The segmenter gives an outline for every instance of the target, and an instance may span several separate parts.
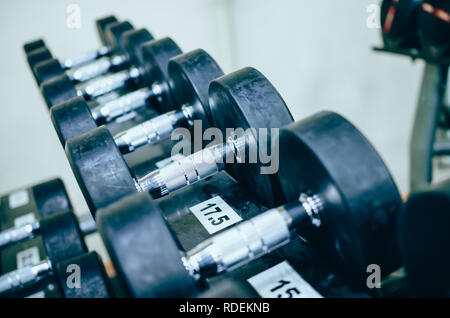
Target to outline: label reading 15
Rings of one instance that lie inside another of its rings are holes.
[[[210,235],[238,222],[242,220],[242,218],[219,196],[217,196],[212,198],[194,206],[190,208],[191,211],[205,228]]]
[[[322,296],[307,282],[291,267],[287,261],[284,261],[248,279],[248,281],[261,297],[266,298],[322,298]]]

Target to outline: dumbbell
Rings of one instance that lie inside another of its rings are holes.
[[[117,22],[115,17],[111,16],[96,21],[97,28],[103,45],[98,49],[86,52],[78,56],[68,58],[61,62],[61,69],[68,70],[78,67],[95,60],[113,54],[116,49],[117,51],[120,35],[125,31],[133,29],[132,25],[128,22]],[[39,82],[34,70],[36,65],[45,61],[53,58],[53,55],[42,40],[39,40],[24,44],[24,49],[26,53],[28,63],[37,82]],[[106,35],[110,27],[112,37]],[[30,47],[35,49],[30,51]]]
[[[40,282],[43,276],[53,273],[57,273],[57,267],[59,263],[67,259],[81,255],[87,252],[87,248],[83,239],[83,233],[82,233],[75,215],[70,211],[66,211],[53,214],[43,219],[39,222],[39,232],[46,250],[47,259],[36,265],[23,268],[0,276],[0,293],[17,292]]]
[[[137,148],[147,144],[152,144],[169,138],[174,130],[179,127],[193,128],[194,120],[201,120],[205,129],[210,126],[211,119],[208,101],[208,88],[211,81],[223,75],[222,70],[208,53],[199,49],[171,58],[165,66],[167,72],[160,72],[161,80],[153,84],[152,88],[147,87],[124,95],[117,99],[90,109],[86,101],[81,96],[51,108],[51,116],[53,124],[62,144],[65,145],[66,141],[96,128],[99,124],[108,123],[127,112],[139,110],[147,106],[168,112],[148,120],[117,135],[112,137],[123,154],[133,151]],[[162,42],[155,41],[155,45]],[[159,89],[154,88],[158,85]]]
[[[117,22],[117,19],[113,16],[107,16],[107,17],[97,20],[96,25],[100,39],[103,45],[103,46],[96,50],[84,53],[81,55],[73,58],[69,58],[63,62],[65,69],[69,69],[75,67],[77,67],[89,62],[93,59],[99,58],[103,56],[108,56],[112,51],[112,44],[108,42],[106,35],[106,27],[111,24]],[[28,63],[34,75],[34,68],[38,63],[54,58],[42,38],[34,41],[24,44],[24,50],[26,54]]]
[[[31,212],[29,211],[35,211],[36,216],[45,217],[55,213],[71,209],[71,204],[62,180],[58,178],[56,178],[33,186],[26,189],[22,189],[14,191],[0,198],[0,206],[1,220],[0,224],[4,227],[6,223],[13,222],[13,218],[22,217]]]
[[[146,193],[133,194],[97,212],[98,227],[115,269],[133,297],[188,297],[197,293],[205,280],[241,267],[248,263],[289,243],[291,239],[299,235],[316,248],[333,256],[334,264],[353,285],[366,289],[367,265],[378,264],[384,276],[400,266],[396,241],[395,222],[402,201],[395,184],[385,164],[371,145],[355,127],[341,116],[330,112],[322,112],[282,128],[279,137],[280,165],[279,177],[282,191],[288,203],[265,212],[222,231],[187,252],[180,252],[178,244],[156,205]]]
[[[414,295],[418,297],[450,297],[450,275],[447,270],[450,266],[450,234],[448,230],[450,223],[450,179],[416,191],[410,195],[401,212],[399,219],[399,243],[403,261],[409,285]]]
[[[96,252],[88,252],[83,254],[69,258],[56,262],[47,259],[36,265],[23,268],[0,276],[0,297],[17,297],[17,295],[36,285],[48,277],[55,277],[58,283],[58,286],[61,290],[63,297],[68,298],[106,298],[113,297],[112,289],[107,275],[102,262],[99,256]],[[73,273],[74,266],[77,266],[80,274],[79,279],[80,286],[70,286],[67,281]]]
[[[62,76],[45,83],[41,86],[42,94],[49,108],[66,101],[71,98],[78,96],[82,96],[87,100],[91,100],[97,97],[115,90],[134,89],[144,86],[151,86],[164,75],[167,73],[167,60],[182,53],[177,44],[169,38],[166,38],[156,41],[158,43],[150,42],[141,46],[141,54],[135,54],[140,63],[124,70],[87,81],[80,84],[76,85],[66,76]],[[156,84],[155,90],[161,88]]]
[[[39,220],[37,220],[22,225],[16,226],[0,231],[0,249],[4,248],[8,246],[22,242],[33,238],[37,235],[40,235],[44,237],[44,243],[47,236],[45,231],[49,231],[52,226],[54,226],[54,222],[53,218],[44,217]],[[90,214],[84,214],[77,219],[78,227],[79,225],[80,233],[84,236],[86,236],[96,232],[96,226],[95,221]],[[50,222],[50,225],[46,224]],[[55,231],[52,228],[51,231]]]
[[[108,42],[108,41],[105,35],[106,27],[107,25],[118,21],[116,17],[111,15],[112,16],[107,16],[103,18],[96,20],[95,24],[102,44],[107,46]],[[33,41],[25,43],[23,47],[25,54],[27,55],[34,51],[38,49],[45,48],[46,46],[45,41],[42,39],[38,39]],[[75,58],[75,60],[79,60],[77,59]]]
[[[173,162],[160,169],[151,172],[139,178],[132,175],[118,147],[107,128],[101,127],[66,142],[66,153],[70,164],[92,214],[95,215],[96,210],[112,203],[123,197],[138,191],[150,191],[155,198],[163,196],[213,175],[225,169],[266,205],[271,206],[280,199],[277,191],[272,190],[277,187],[276,178],[272,175],[259,173],[265,164],[258,159],[255,163],[232,164],[243,159],[247,151],[259,154],[259,129],[268,130],[266,142],[270,142],[271,128],[281,127],[293,121],[292,117],[286,105],[272,84],[258,71],[252,68],[245,68],[215,80],[209,85],[209,103],[212,123],[224,133],[231,128],[241,128],[242,132],[247,130],[242,136],[238,136],[239,131],[234,135],[227,138],[226,142],[211,146],[184,158]]]
[[[381,25],[382,35],[385,47],[393,49],[398,49],[419,48],[419,40],[418,23],[420,10],[423,0],[383,0],[381,7]]]
[[[422,50],[429,56],[437,58],[441,58],[444,57],[449,58],[450,50],[450,2],[446,0],[426,0],[422,5],[422,9],[419,16],[419,24],[421,32],[420,42]]]
[[[136,30],[132,29],[124,31],[120,23],[111,25],[106,29],[106,36],[112,40],[109,41],[114,42],[118,34],[120,34],[119,40],[116,44],[115,54],[109,57],[103,57],[84,65],[66,70],[57,59],[52,59],[39,63],[35,66],[34,71],[38,84],[57,78],[61,76],[66,77],[75,84],[87,81],[94,78],[102,75],[108,72],[115,72],[136,63],[136,55],[140,53],[140,46],[144,43],[153,40],[153,37],[148,30],[144,29]],[[124,32],[119,32],[115,29],[119,29]]]

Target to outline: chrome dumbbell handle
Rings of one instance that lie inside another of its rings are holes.
[[[123,55],[117,55],[112,57],[104,57],[100,58],[94,62],[68,70],[66,73],[71,80],[75,82],[82,82],[87,81],[104,74],[111,70],[114,67],[118,67],[126,61],[126,57]]]
[[[37,221],[21,226],[14,227],[0,232],[0,249],[15,243],[21,242],[22,241],[33,237],[38,231],[40,227],[40,223]]]
[[[103,46],[95,50],[91,50],[83,53],[77,56],[65,59],[62,63],[62,68],[67,69],[78,67],[82,65],[90,62],[98,58],[106,55],[110,53],[111,51],[111,47],[109,46]]]
[[[134,151],[138,148],[148,144],[153,144],[162,140],[168,139],[176,128],[180,127],[181,123],[185,122],[190,123],[192,118],[193,108],[192,106],[183,106],[182,110],[169,112],[146,121],[138,125],[128,129],[114,136],[115,141],[122,153],[128,153]]]
[[[272,209],[247,221],[240,223],[225,231],[213,236],[202,244],[187,253],[183,261],[190,274],[196,279],[211,277],[227,271],[231,271],[289,242],[290,238],[290,233],[289,228],[281,211],[276,209]]]
[[[97,122],[110,122],[115,119],[127,113],[137,110],[146,106],[148,100],[153,94],[152,90],[148,88],[142,88],[137,90],[119,97],[119,98],[109,101],[103,104],[97,106],[91,110],[93,117]]]
[[[77,85],[77,94],[84,97],[88,99],[93,99],[102,95],[108,93],[117,89],[124,88],[130,80],[132,81],[139,77],[141,73],[138,68],[133,67],[129,69],[118,72],[113,74],[100,77]]]
[[[320,215],[323,210],[322,200],[316,195],[301,194],[297,203],[287,205],[274,209],[269,210],[220,233],[213,236],[185,254],[182,259],[184,265],[192,277],[197,280],[215,276],[227,271],[231,271],[280,247],[290,242],[292,229],[299,229],[304,230],[321,227]]]
[[[245,145],[245,136],[239,138],[227,141],[227,143],[217,145],[209,147],[176,161],[160,169],[154,171],[136,180],[136,185],[139,191],[149,191],[154,198],[160,197],[197,182],[215,174],[223,169],[226,159],[229,155],[236,157]]]
[[[8,273],[0,276],[0,294],[8,292],[12,292],[29,286],[34,284],[38,282],[44,278],[52,272],[51,262],[47,259],[36,265],[32,266],[28,266]]]

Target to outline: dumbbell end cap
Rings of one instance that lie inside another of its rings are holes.
[[[34,67],[34,74],[38,85],[40,85],[45,82],[55,78],[63,74],[64,74],[64,70],[60,63],[58,59],[51,59],[47,60],[37,63]]]
[[[41,48],[46,47],[46,45],[43,39],[37,39],[32,41],[31,41],[24,44],[23,47],[24,50],[27,55],[33,51]]]
[[[41,86],[41,91],[44,99],[49,109],[54,106],[64,102],[72,98],[77,96],[77,92],[74,85],[70,79],[67,75],[64,74],[51,80],[43,83]]]

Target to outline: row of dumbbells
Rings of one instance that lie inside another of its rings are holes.
[[[109,253],[120,283],[130,296],[195,296],[217,280],[216,276],[230,277],[249,284],[261,296],[295,296],[309,286],[309,295],[340,296],[342,282],[361,293],[370,293],[366,285],[367,265],[378,264],[384,277],[401,265],[396,236],[396,222],[402,203],[388,170],[369,143],[352,124],[337,114],[324,112],[295,123],[284,102],[269,81],[257,70],[248,68],[224,75],[213,59],[204,51],[198,50],[184,54],[172,40],[165,39],[126,45],[134,48],[135,63],[126,69],[78,85],[69,73],[41,84],[43,94],[49,105],[55,127]],[[200,131],[217,126],[224,135],[229,128],[281,128],[278,141],[279,168],[275,174],[260,174],[267,163],[258,158],[254,163],[246,163],[249,153],[258,153],[266,146],[260,132],[251,129],[244,134],[227,136],[224,142],[210,146],[203,144],[200,151],[182,158],[170,157],[170,136],[176,127],[195,129],[195,121],[203,123]],[[266,278],[283,272],[298,284],[302,276],[302,286],[291,286],[281,279],[271,286]],[[109,121],[96,114],[111,114],[111,108],[120,109],[119,114]],[[168,106],[170,113],[146,115],[139,113],[144,108],[161,113]],[[123,131],[130,120],[144,122]],[[121,36],[122,43],[130,43],[130,31]],[[104,28],[106,34],[111,34],[118,21]],[[99,69],[95,61],[80,69]],[[36,73],[45,61],[33,67]],[[132,97],[142,93],[139,103]]]

